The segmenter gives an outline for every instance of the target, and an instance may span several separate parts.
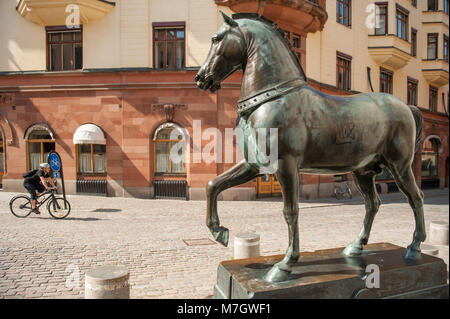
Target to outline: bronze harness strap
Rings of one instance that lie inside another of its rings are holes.
[[[305,82],[303,79],[294,79],[282,83],[276,86],[257,93],[252,96],[242,100],[238,100],[238,115],[241,116],[249,115],[264,103],[286,94],[307,84]]]

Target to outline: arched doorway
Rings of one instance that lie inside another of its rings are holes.
[[[281,196],[281,187],[276,177],[276,175],[272,174],[273,175],[266,174],[256,179],[256,189],[257,197]]]
[[[30,170],[39,168],[39,164],[47,161],[47,157],[49,153],[55,149],[55,139],[53,130],[46,124],[42,123],[31,125],[26,131],[24,137],[26,145],[27,170]]]
[[[421,186],[423,189],[434,188],[439,188],[440,183],[439,176],[439,156],[442,151],[442,145],[439,137],[433,135],[429,136],[424,140],[422,152],[422,166],[421,175],[422,179]]]
[[[189,145],[186,141],[186,133],[184,128],[173,122],[167,122],[160,125],[155,131],[152,138],[153,142],[154,175],[153,190],[154,198],[187,198],[186,163],[186,152],[185,148]]]
[[[4,145],[4,141],[2,132],[0,129],[0,188],[2,188],[2,181],[4,173],[5,167],[4,163],[5,163]]]

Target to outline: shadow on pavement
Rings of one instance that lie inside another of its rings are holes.
[[[300,198],[299,203],[306,204],[313,204],[336,205],[359,205],[364,204],[364,200],[360,194],[353,194],[353,199],[346,199],[338,200],[332,197],[328,198],[321,198],[305,200]],[[424,203],[430,205],[449,205],[448,195],[449,195],[448,189],[441,189],[437,190],[424,191]],[[395,193],[381,194],[380,193],[380,197],[383,204],[407,202],[407,198],[403,193],[399,192],[393,192]],[[282,202],[282,197],[267,197],[257,199],[257,201]]]
[[[83,218],[72,217],[68,217],[61,220],[69,220],[86,221],[94,221],[105,220],[107,219],[95,218],[91,217]]]
[[[61,219],[57,219],[53,218],[50,216],[48,217],[34,216],[34,218],[50,220],[58,220],[62,221],[67,220],[84,221],[93,221],[106,220],[106,219],[90,217],[83,218],[81,217],[68,217]]]
[[[98,209],[92,210],[92,212],[118,212],[122,211],[121,209],[107,208],[100,208]]]

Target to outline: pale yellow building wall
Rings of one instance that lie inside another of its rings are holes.
[[[120,12],[120,67],[150,67],[150,47],[149,26],[150,22],[149,11],[149,0],[121,0],[118,8],[114,9]]]
[[[367,74],[367,67],[371,67],[371,78],[374,91],[379,92],[380,66],[371,57],[368,51],[369,34],[374,34],[374,28],[368,28],[366,22],[370,20],[370,12],[366,11],[368,5],[378,1],[372,0],[367,1],[352,1],[352,24],[350,28],[336,22],[336,1],[326,1],[326,9],[329,17],[323,31],[307,35],[306,73],[308,77],[324,84],[336,86],[336,50],[352,56],[351,71],[351,89],[360,92],[371,92]],[[393,94],[407,102],[407,76],[412,77],[419,81],[418,88],[418,107],[429,108],[429,84],[423,76],[422,69],[422,59],[427,59],[427,33],[439,32],[438,55],[439,60],[443,58],[443,34],[448,32],[448,15],[446,15],[447,25],[440,24],[422,25],[423,13],[426,8],[426,1],[417,1],[417,8],[413,7],[410,0],[388,1],[388,34],[396,34],[396,21],[395,17],[396,3],[409,10],[409,42],[411,26],[418,30],[418,52],[416,57],[411,57],[410,61],[402,68],[394,70],[393,87]],[[442,92],[447,96],[449,88],[448,84],[439,88],[438,97],[438,111],[443,112]],[[439,0],[441,11],[443,7],[443,0]]]
[[[211,35],[217,31],[218,27],[219,13],[218,8],[214,1],[196,0],[150,0],[150,18],[151,22],[163,22],[184,21],[186,24],[186,67],[194,67],[202,65],[209,51]],[[149,36],[151,46],[153,42],[152,25],[150,23]],[[150,59],[152,65],[153,63],[153,48],[150,49]]]
[[[46,38],[45,29],[37,25],[22,18],[15,10],[18,0],[0,0],[0,27],[2,31],[0,33],[0,71],[46,70]]]
[[[116,5],[114,9],[101,19],[87,24],[83,26],[83,68],[87,69],[110,68],[117,68],[121,67],[121,55],[122,51],[121,44],[121,15],[120,17],[122,1],[116,1]],[[126,37],[127,33],[124,33],[123,37]],[[125,45],[124,49],[128,49]]]

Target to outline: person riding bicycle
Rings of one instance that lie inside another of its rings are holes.
[[[47,184],[47,180],[51,184],[52,188],[56,188],[54,182],[49,173],[50,171],[50,165],[47,163],[41,163],[39,168],[34,175],[25,178],[23,185],[28,191],[30,195],[31,199],[31,205],[32,207],[31,212],[38,214],[40,214],[39,210],[36,207],[36,202],[37,198],[40,194],[46,190],[50,190]]]

